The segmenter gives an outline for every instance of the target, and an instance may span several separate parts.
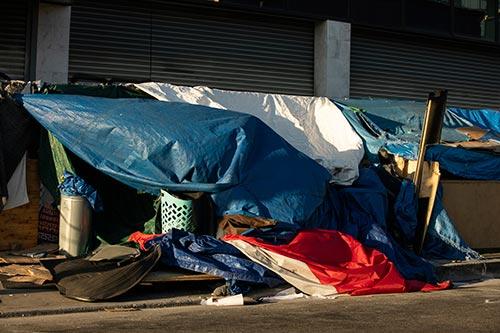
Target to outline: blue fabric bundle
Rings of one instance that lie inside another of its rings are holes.
[[[161,261],[168,266],[178,267],[197,272],[209,274],[222,277],[228,281],[233,289],[238,289],[238,283],[242,282],[260,284],[265,284],[272,287],[284,282],[281,278],[266,268],[250,260],[236,248],[229,244],[207,235],[198,235],[175,229],[170,232],[146,243],[146,248],[159,243],[162,252]]]
[[[69,196],[80,196],[86,198],[92,208],[97,212],[103,211],[103,205],[100,197],[96,190],[83,179],[80,177],[72,174],[71,172],[65,171],[64,174],[64,180],[58,187],[62,194]]]

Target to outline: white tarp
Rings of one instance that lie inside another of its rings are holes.
[[[4,207],[4,210],[15,208],[29,203],[28,193],[27,193],[26,170],[26,152],[22,159],[19,163],[9,181],[8,180],[7,188],[9,196]]]
[[[180,102],[202,105],[245,113],[253,115],[260,119],[298,150],[317,161],[329,170],[332,175],[332,182],[344,185],[350,185],[358,176],[358,166],[364,154],[362,139],[357,135],[336,105],[327,98],[323,97],[314,97],[231,91],[210,88],[201,86],[197,87],[178,86],[166,83],[148,82],[134,85],[139,89],[161,101]]]

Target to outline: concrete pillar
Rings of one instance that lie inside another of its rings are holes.
[[[316,24],[315,31],[315,45],[314,82],[315,96],[325,96],[331,98],[342,98],[349,97],[350,77],[350,54],[351,32],[351,24],[342,22],[328,20]]]
[[[37,36],[36,67],[36,79],[52,83],[67,83],[68,79],[69,45],[71,7],[64,5],[40,3],[39,8]]]

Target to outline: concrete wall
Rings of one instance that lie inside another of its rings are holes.
[[[314,68],[315,96],[324,96],[332,98],[342,98],[349,97],[350,77],[350,57],[351,35],[351,24],[347,23],[327,20],[316,24],[315,31],[315,59]]]
[[[69,6],[41,3],[39,9],[37,39],[36,66],[36,79],[54,83],[66,83],[68,79],[69,42],[71,7]]]

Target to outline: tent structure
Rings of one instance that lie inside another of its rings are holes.
[[[430,262],[412,252],[411,242],[416,236],[416,200],[411,182],[393,176],[381,167],[378,153],[381,148],[402,156],[414,152],[421,124],[423,105],[406,101],[385,101],[363,100],[332,101],[320,98],[234,92],[197,87],[193,88],[154,83],[131,86],[91,87],[72,85],[51,86],[45,93],[19,95],[17,101],[42,127],[39,149],[41,181],[56,203],[61,174],[70,170],[97,190],[102,200],[103,212],[93,212],[95,240],[112,243],[124,242],[135,230],[150,234],[156,232],[161,218],[157,199],[162,189],[175,193],[200,192],[207,193],[215,220],[235,214],[272,220],[278,228],[264,228],[259,237],[271,239],[289,239],[281,236],[284,229],[291,236],[304,229],[336,230],[349,235],[365,246],[381,252],[397,269],[404,278],[437,282]],[[429,258],[470,259],[480,256],[464,242],[438,199],[423,255]],[[499,134],[490,112],[449,108],[443,140],[460,141],[466,137],[453,129],[470,124],[485,128],[493,135]],[[498,155],[485,155],[484,163],[467,170],[468,176],[486,165],[492,165],[486,177],[496,179]],[[427,155],[459,165],[443,150],[452,148],[439,146],[429,150]],[[459,156],[470,156],[479,152],[466,150]],[[369,167],[362,159],[364,155],[371,162]],[[206,218],[206,223],[212,223],[213,218]]]

